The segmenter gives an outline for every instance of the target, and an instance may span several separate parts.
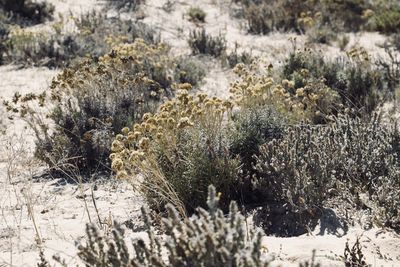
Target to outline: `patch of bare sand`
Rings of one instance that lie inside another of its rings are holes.
[[[98,0],[47,0],[47,1],[55,6],[55,14],[61,14],[66,17],[70,16],[68,15],[79,16],[80,14],[84,14],[91,11],[96,10],[100,11],[101,7],[102,1]]]

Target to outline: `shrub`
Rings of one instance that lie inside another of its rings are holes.
[[[140,4],[144,3],[144,0],[106,0],[106,3],[111,6],[117,9],[123,9],[132,10],[136,10],[139,6]]]
[[[240,155],[242,159],[242,163],[247,167],[246,169],[250,170],[254,162],[253,155],[259,155],[259,146],[273,139],[279,138],[281,136],[285,119],[270,106],[264,106],[255,108],[243,109],[239,112],[235,112],[232,117],[233,124],[230,131],[231,145],[231,151],[235,154]]]
[[[221,35],[214,37],[211,36],[206,33],[205,28],[200,30],[193,30],[190,34],[188,41],[188,43],[194,55],[195,54],[205,54],[213,56],[218,57],[224,54],[226,49],[226,42],[225,38]]]
[[[188,12],[188,13],[190,20],[191,21],[195,22],[199,22],[204,23],[205,21],[206,14],[201,8],[197,7],[191,7]]]
[[[198,86],[200,81],[205,77],[206,73],[205,66],[203,66],[202,62],[194,57],[181,57],[176,60],[176,63],[177,61],[175,76],[175,80],[180,83],[185,84],[183,83],[188,83],[192,85],[193,87],[197,87]]]
[[[378,59],[375,64],[380,72],[382,78],[385,82],[389,92],[396,98],[396,90],[399,90],[400,86],[400,55],[396,53],[395,47],[385,46],[385,52],[386,52],[385,56]]]
[[[342,36],[338,38],[338,45],[341,51],[345,51],[345,47],[346,48],[350,41],[350,39],[348,35],[344,34]]]
[[[164,44],[154,45],[147,45],[142,39],[137,39],[133,44],[117,46],[110,54],[100,57],[98,61],[87,59],[76,66],[65,70],[54,79],[51,86],[50,95],[46,94],[36,95],[31,94],[24,96],[16,95],[13,100],[19,108],[15,110],[12,103],[7,102],[9,111],[20,111],[36,134],[37,142],[36,156],[45,162],[53,169],[67,173],[89,174],[95,172],[110,172],[108,159],[112,139],[126,124],[130,124],[138,120],[146,112],[154,111],[161,100],[171,95],[171,87],[172,81],[169,77],[173,64],[168,55],[168,49]],[[40,117],[40,111],[32,100],[37,101],[40,106],[49,106],[50,112],[47,116],[55,125],[49,129],[50,125]]]
[[[159,210],[166,203],[170,202],[179,207],[182,214],[190,213],[198,206],[205,206],[207,185],[214,183],[218,191],[222,192],[222,204],[226,208],[235,191],[235,185],[239,168],[239,160],[230,154],[224,119],[230,112],[233,104],[229,101],[223,101],[217,98],[209,98],[205,93],[194,96],[188,94],[189,85],[183,84],[177,98],[161,105],[159,111],[153,115],[146,113],[141,124],[135,124],[132,129],[126,128],[122,135],[118,135],[113,143],[112,166],[117,173],[117,177],[128,177],[145,196],[152,208]],[[139,173],[143,178],[140,182],[134,178]]]
[[[6,51],[6,47],[5,43],[7,39],[7,37],[9,33],[9,26],[6,19],[5,14],[2,13],[0,9],[0,65],[2,65],[4,61],[4,55]]]
[[[58,66],[62,66],[67,61],[71,60],[78,48],[71,36],[58,36],[50,35],[46,33],[28,30],[17,26],[11,28],[8,38],[4,43],[5,49],[5,63],[14,62],[12,63],[27,65],[37,65],[53,67]]]
[[[398,208],[400,204],[399,192],[400,186],[400,174],[399,170],[395,168],[395,169],[390,171],[388,176],[384,177],[380,177],[379,183],[376,184],[374,195],[373,193],[372,198],[374,205],[374,212],[373,210],[374,221],[377,225],[385,227],[389,227],[399,232],[400,230],[400,213]]]
[[[390,37],[390,41],[391,45],[392,46],[398,51],[400,51],[400,33],[396,33],[398,34],[394,34]]]
[[[282,69],[282,77],[294,81],[294,89],[303,88],[307,82],[317,79],[324,85],[330,88],[338,94],[341,98],[341,103],[344,107],[353,108],[362,113],[370,114],[382,100],[388,87],[387,81],[382,78],[381,71],[372,64],[365,50],[356,49],[349,52],[349,58],[339,58],[333,61],[327,61],[321,56],[312,51],[296,52],[290,54]]]
[[[314,79],[303,80],[302,86],[296,86],[296,81],[284,79],[280,82],[275,82],[270,71],[266,74],[261,71],[264,67],[249,68],[242,64],[238,64],[234,71],[239,75],[239,79],[231,86],[230,91],[235,102],[241,107],[247,108],[252,107],[272,106],[280,113],[285,114],[289,121],[295,121],[308,119],[317,122],[328,120],[329,115],[334,114],[339,109],[338,102],[339,97],[337,93],[325,85],[322,80]]]
[[[310,217],[318,215],[317,211],[322,207],[332,192],[349,192],[354,196],[366,193],[369,199],[373,199],[386,190],[392,190],[396,192],[400,191],[398,174],[399,168],[397,159],[399,151],[396,142],[396,132],[388,130],[375,119],[370,122],[365,123],[358,119],[352,119],[347,116],[339,116],[333,124],[324,126],[317,126],[305,125],[288,127],[283,138],[270,141],[261,147],[261,152],[257,159],[256,167],[257,173],[256,183],[258,188],[266,188],[264,195],[268,205],[273,206],[277,203],[289,207],[288,211],[299,214],[306,213]],[[384,211],[393,219],[386,219],[376,215],[376,220],[386,225],[397,224],[398,216],[391,205],[399,202],[398,197],[393,197],[384,205],[379,206],[388,208]],[[292,229],[281,229],[284,233]]]
[[[345,267],[366,267],[368,266],[365,260],[364,253],[363,255],[362,249],[359,238],[358,237],[356,241],[354,244],[351,249],[350,249],[348,241],[346,243],[344,253],[345,263]]]
[[[113,46],[123,43],[131,43],[137,38],[141,38],[150,43],[157,43],[158,41],[154,31],[149,28],[144,24],[127,21],[116,18],[110,19],[97,12],[92,12],[73,19],[78,29],[78,33],[63,33],[63,20],[52,25],[53,29],[49,32],[34,31],[18,27],[13,27],[5,43],[6,53],[5,61],[28,65],[42,65],[50,67],[56,67],[69,66],[73,61],[77,62],[81,58],[90,55],[94,57],[98,57],[109,52]],[[106,41],[103,40],[106,36]]]
[[[234,51],[233,51],[227,55],[226,59],[229,67],[232,68],[234,68],[237,64],[242,63],[246,65],[248,65],[252,63],[253,61],[253,57],[250,52],[242,51],[240,54],[238,51],[238,46],[236,42]]]
[[[80,246],[78,254],[87,266],[183,266],[191,267],[202,266],[228,266],[259,267],[268,265],[262,254],[263,247],[261,242],[262,232],[256,228],[248,226],[245,219],[238,211],[237,205],[232,201],[229,212],[226,217],[221,210],[217,208],[219,198],[216,194],[215,188],[210,185],[207,203],[208,211],[201,208],[197,209],[197,214],[183,221],[173,206],[167,206],[168,216],[162,223],[166,235],[166,239],[156,236],[147,209],[142,209],[144,221],[146,226],[149,244],[140,239],[133,242],[134,254],[130,255],[124,236],[123,230],[117,225],[110,238],[103,237],[97,228],[91,225],[87,225],[87,238],[86,245]]]
[[[233,113],[231,127],[229,132],[230,144],[230,150],[233,155],[237,155],[240,157],[241,167],[241,174],[243,178],[240,185],[241,202],[248,203],[255,203],[263,201],[262,196],[260,199],[260,194],[254,192],[252,184],[252,178],[255,173],[254,168],[256,161],[255,157],[261,153],[259,147],[263,144],[277,138],[280,138],[283,133],[285,119],[282,115],[277,113],[272,107],[268,106],[245,109]]]
[[[382,1],[348,0],[342,1],[328,0],[318,1],[310,0],[304,1],[298,0],[292,1],[286,0],[282,1],[262,0],[240,0],[234,2],[239,2],[242,6],[244,18],[247,20],[249,32],[257,34],[267,34],[275,30],[292,31],[299,33],[307,32],[312,41],[326,43],[335,38],[334,33],[339,32],[351,32],[363,30],[379,31],[385,34],[396,33],[399,31],[399,25],[400,7],[396,1]]]
[[[159,42],[158,36],[154,30],[143,23],[121,19],[120,17],[108,18],[100,13],[93,10],[91,13],[81,15],[73,19],[79,30],[80,34],[77,36],[82,47],[86,48],[85,52],[96,56],[100,56],[108,53],[111,48],[122,43],[132,43],[136,38],[140,38],[151,44],[155,44]]]
[[[378,31],[385,34],[398,33],[400,32],[400,6],[398,2],[390,0],[388,1],[379,1],[374,8],[370,15],[369,26],[370,30]]]
[[[327,26],[335,32],[342,30],[347,31],[358,31],[367,22],[367,18],[363,17],[365,11],[371,6],[366,1],[360,0],[332,1],[302,1],[298,0],[294,1],[250,0],[244,0],[242,1],[236,1],[242,4],[244,11],[244,16],[248,23],[249,32],[257,34],[266,34],[272,31],[277,30],[303,32],[310,28],[318,27],[320,32]]]
[[[331,44],[332,42],[337,40],[337,33],[328,26],[326,25],[321,25],[321,23],[318,19],[316,22],[310,25],[304,26],[308,39],[309,42],[316,43],[327,44]]]
[[[376,1],[354,0],[336,1],[332,0],[316,1],[311,0],[303,1],[298,0],[294,1],[250,0],[236,1],[242,5],[244,19],[247,19],[249,32],[257,34],[266,34],[274,30],[293,31],[300,33],[306,32],[310,36],[312,41],[325,43],[335,38],[334,33],[342,31],[349,32],[364,30],[379,31],[385,34],[395,33],[399,32],[399,25],[400,7],[397,1]]]
[[[46,2],[33,2],[30,0],[0,0],[0,10],[2,10],[12,17],[12,20],[19,22],[21,24],[37,24],[42,23],[47,20],[52,18],[54,10],[54,6]]]
[[[296,22],[298,15],[304,7],[295,2],[293,4],[293,9],[288,11],[286,5],[290,1],[264,1],[266,2],[259,1],[258,3],[255,1],[245,1],[249,3],[244,5],[244,11],[246,21],[247,19],[249,32],[257,34],[266,34],[275,30],[284,30],[282,31],[296,30],[297,27]],[[302,1],[303,6],[305,1]]]

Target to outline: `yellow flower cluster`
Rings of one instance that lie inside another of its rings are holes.
[[[97,63],[90,59],[86,59],[76,66],[72,68],[67,68],[54,79],[51,86],[53,99],[59,100],[62,94],[71,95],[84,94],[89,90],[93,90],[93,87],[99,84],[109,83],[108,91],[116,90],[123,91],[135,84],[142,84],[148,87],[155,88],[148,93],[153,97],[159,96],[164,92],[158,84],[146,75],[149,69],[154,69],[160,73],[166,72],[172,63],[168,56],[168,48],[165,44],[153,45],[147,45],[143,39],[136,39],[134,43],[130,44],[123,44],[114,48],[111,53],[99,58]]]
[[[275,83],[274,80],[266,75],[258,75],[243,64],[239,64],[234,68],[234,72],[239,76],[239,79],[231,85],[230,92],[233,100],[235,104],[241,107],[250,107],[256,105],[265,105],[267,102],[272,101],[273,93],[280,94],[286,93],[280,88],[274,88]]]
[[[116,36],[112,35],[110,35],[106,38],[106,42],[109,47],[115,47],[122,44],[127,42],[129,40],[128,36],[124,35],[120,35]]]
[[[257,73],[241,64],[236,66],[235,71],[239,76],[239,80],[232,84],[230,90],[234,103],[242,108],[250,108],[256,106],[273,105],[280,113],[286,113],[290,119],[295,120],[312,119],[316,116],[322,116],[331,112],[334,107],[339,101],[339,97],[337,93],[329,87],[325,86],[323,81],[314,81],[308,80],[309,72],[306,68],[300,71],[300,72],[306,84],[303,88],[295,88],[295,81],[284,80],[279,83],[275,82],[269,75]]]
[[[224,120],[233,108],[233,103],[228,100],[224,100],[214,97],[210,97],[204,93],[200,93],[196,95],[191,95],[188,91],[192,87],[188,84],[182,84],[175,99],[168,101],[161,105],[158,111],[154,114],[147,113],[143,115],[142,121],[133,125],[131,129],[127,127],[122,129],[122,134],[117,135],[112,145],[112,154],[110,155],[113,170],[117,172],[117,177],[124,177],[125,173],[145,172],[146,170],[141,169],[142,162],[154,157],[157,152],[160,152],[172,162],[176,156],[182,136],[184,132],[193,129],[200,129],[206,133],[207,137],[212,138],[216,131],[220,129]]]
[[[313,17],[313,15],[311,11],[307,11],[309,12],[303,12],[300,14],[300,18],[297,20],[298,24],[305,28],[305,29],[313,27],[322,16],[321,12],[317,12]]]
[[[154,114],[147,113],[143,115],[142,121],[133,125],[132,128],[124,127],[112,144],[112,152],[110,156],[113,170],[117,172],[117,177],[124,177],[128,174],[141,174],[156,170],[157,158],[161,155],[173,164],[179,157],[180,146],[187,131],[192,131],[196,137],[200,129],[206,136],[206,140],[214,140],[222,127],[228,123],[234,108],[243,109],[259,106],[271,105],[281,112],[287,113],[288,117],[294,120],[312,119],[316,116],[321,116],[332,111],[332,103],[338,102],[338,95],[321,81],[311,81],[301,88],[296,88],[294,81],[286,80],[277,83],[268,75],[260,74],[242,64],[238,64],[235,69],[240,78],[229,88],[232,95],[231,100],[222,100],[216,97],[210,97],[206,94],[202,93],[195,95],[190,94],[191,84],[181,84],[177,86],[177,95],[175,99],[166,102],[160,106],[158,111]],[[306,81],[309,74],[307,69],[299,71]]]
[[[28,29],[22,28],[19,26],[12,26],[10,30],[9,37],[5,44],[7,46],[9,46],[14,50],[13,53],[16,53],[16,51],[26,50],[30,50],[31,52],[38,51],[39,47],[39,40],[49,40],[49,35],[43,31],[35,31]]]
[[[267,74],[261,74],[251,70],[243,65],[240,64],[236,66],[235,71],[239,76],[239,80],[232,84],[230,90],[234,102],[241,108],[249,108],[259,106],[272,105],[279,111],[285,113],[294,110],[292,108],[301,107],[297,105],[298,99],[292,93],[294,86],[294,81],[284,80],[280,83],[274,81],[274,79]]]

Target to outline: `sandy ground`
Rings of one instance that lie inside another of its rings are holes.
[[[33,158],[33,137],[22,121],[9,121],[5,113],[0,110],[0,120],[6,125],[0,126],[7,129],[7,134],[0,136],[0,208],[1,212],[0,237],[0,266],[34,266],[38,258],[38,243],[34,237],[40,237],[45,254],[49,260],[53,254],[60,254],[70,264],[76,263],[75,252],[76,241],[83,237],[85,224],[90,221],[108,229],[114,220],[121,222],[139,222],[140,207],[144,204],[127,183],[114,181],[81,184],[83,185],[69,184],[59,180],[35,180],[43,166]],[[205,0],[169,1],[173,4],[168,11],[166,0],[147,0],[141,11],[144,15],[143,21],[159,30],[162,40],[170,44],[174,55],[190,54],[187,40],[190,30],[203,26],[211,35],[222,33],[226,36],[229,51],[233,50],[237,42],[239,51],[243,50],[250,51],[256,56],[262,55],[266,60],[275,63],[282,61],[287,53],[293,49],[292,41],[295,36],[297,47],[304,47],[307,41],[305,36],[296,36],[292,34],[275,33],[267,36],[255,36],[246,33],[244,22],[232,19],[229,13],[232,4],[227,0]],[[327,233],[321,233],[317,228],[312,234],[289,238],[265,237],[264,241],[270,258],[274,259],[273,266],[298,266],[297,262],[310,259],[313,250],[316,250],[316,259],[325,266],[343,266],[342,259],[345,244],[348,239],[352,245],[359,236],[368,262],[375,266],[400,266],[400,237],[391,231],[374,228],[367,231],[362,230],[360,226],[354,226],[340,236]],[[33,68],[19,69],[14,66],[1,66],[0,71],[0,100],[9,99],[17,90],[21,93],[38,92],[47,88],[51,80],[58,71],[44,68]],[[231,70],[223,67],[220,62],[206,57],[204,61],[209,71],[200,90],[227,99],[229,85],[235,78]],[[66,16],[70,14],[77,15],[101,6],[101,2],[94,0],[50,0],[56,7],[56,11]],[[373,56],[378,56],[383,51],[379,46],[386,39],[377,33],[349,34],[350,40],[348,47],[355,45],[365,47]],[[186,13],[191,6],[199,6],[207,13],[206,24],[196,25],[188,21]],[[320,46],[327,56],[333,56],[340,52],[336,46]],[[128,237],[138,233],[129,232]]]

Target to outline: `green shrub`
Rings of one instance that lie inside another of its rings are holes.
[[[373,208],[374,221],[378,226],[389,227],[396,230],[398,233],[400,230],[400,213],[398,208],[400,204],[399,192],[400,188],[400,173],[398,168],[394,168],[396,169],[390,171],[388,176],[384,177],[380,177],[379,183],[376,185],[374,194],[372,195],[372,199],[375,203]],[[399,156],[399,149],[398,152],[397,156]]]
[[[330,44],[337,39],[337,32],[336,32],[329,27],[325,25],[320,25],[319,21],[315,24],[310,27],[306,28],[306,32],[308,39],[309,42],[325,44]]]
[[[205,77],[206,73],[205,66],[203,66],[202,62],[194,57],[181,57],[176,60],[177,62],[175,76],[175,80],[182,84],[187,83],[191,84],[194,88],[198,86],[200,81]]]
[[[67,65],[78,53],[79,48],[75,41],[71,35],[61,36],[51,35],[40,32],[35,32],[17,27],[11,29],[10,33],[4,43],[5,52],[4,63],[12,63],[27,65],[43,66],[54,67]]]
[[[253,1],[249,1],[249,4],[245,5],[245,18],[248,22],[248,26],[249,32],[257,34],[266,34],[275,30],[281,30],[285,31],[294,30],[298,30],[297,23],[297,18],[303,8],[299,3],[294,2],[293,10],[288,11],[286,5],[290,1],[266,1],[258,3],[254,3]],[[303,0],[301,4],[304,5],[304,1]]]
[[[239,112],[234,113],[232,119],[232,125],[229,132],[230,144],[230,150],[233,155],[237,155],[240,157],[242,177],[244,178],[241,185],[240,192],[242,197],[241,202],[250,203],[264,201],[259,198],[260,194],[255,194],[253,190],[251,181],[254,174],[254,166],[256,162],[255,156],[260,155],[260,146],[265,143],[277,138],[280,138],[283,132],[284,123],[285,119],[282,115],[277,113],[272,107],[267,106],[255,108],[244,109]]]
[[[396,49],[398,51],[400,51],[400,33],[395,33],[397,34],[393,34],[390,38],[390,45]]]
[[[211,56],[218,57],[224,54],[226,49],[226,42],[225,37],[221,35],[221,34],[215,37],[210,36],[206,32],[204,28],[200,30],[193,30],[190,34],[188,41],[188,43],[194,55],[195,54],[206,54]]]
[[[190,214],[199,206],[204,207],[206,204],[206,194],[208,185],[215,184],[219,191],[223,194],[221,208],[227,209],[229,201],[236,198],[239,195],[235,187],[238,182],[238,175],[240,168],[240,161],[229,154],[227,141],[222,134],[213,140],[207,139],[206,134],[200,129],[194,129],[183,133],[179,141],[179,157],[172,162],[164,155],[160,155],[159,164],[165,175],[171,183],[178,194],[180,199],[185,205],[186,211]],[[156,195],[151,197],[150,203],[154,203],[154,199],[157,199]]]
[[[204,23],[205,21],[206,14],[201,8],[197,7],[191,7],[188,12],[189,17],[191,21],[196,22],[200,22]]]
[[[186,220],[182,220],[173,206],[167,205],[168,217],[161,222],[167,238],[157,236],[152,226],[149,213],[146,209],[142,209],[143,217],[149,241],[148,243],[141,239],[133,241],[133,253],[131,254],[125,241],[123,230],[117,225],[110,238],[102,236],[99,230],[92,225],[88,225],[86,230],[87,238],[86,245],[78,247],[78,256],[88,267],[93,266],[153,266],[210,267],[218,266],[237,267],[256,267],[267,266],[268,262],[263,259],[261,238],[263,234],[260,230],[247,225],[245,218],[239,213],[237,205],[232,201],[229,212],[226,217],[217,206],[219,200],[214,187],[210,186],[207,202],[208,210],[197,208],[197,215],[193,215]]]
[[[342,1],[328,0],[310,0],[304,1],[298,0],[292,1],[286,0],[282,1],[262,0],[241,0],[233,2],[239,2],[243,9],[242,13],[244,18],[247,19],[249,32],[257,34],[266,34],[275,30],[290,31],[301,33],[307,32],[312,41],[326,43],[335,38],[334,33],[341,32],[351,32],[363,30],[379,31],[385,34],[395,33],[399,32],[399,25],[400,7],[397,1],[386,1],[346,0]]]
[[[369,22],[369,27],[371,30],[378,31],[385,34],[398,33],[400,32],[400,6],[398,1],[388,0],[390,1],[378,1],[372,12]]]
[[[233,123],[232,128],[230,131],[231,145],[231,151],[235,154],[240,155],[245,166],[250,167],[254,162],[253,155],[259,154],[259,146],[273,139],[277,139],[281,136],[285,119],[271,107],[266,106],[264,107],[259,107],[255,108],[243,109],[241,111],[234,113],[232,119]]]
[[[385,52],[386,52],[385,56],[378,59],[375,64],[380,72],[381,77],[385,82],[389,92],[396,98],[396,92],[400,87],[400,57],[398,53],[397,55],[395,44],[393,39],[391,46],[385,46]],[[392,37],[395,38],[397,37]]]

